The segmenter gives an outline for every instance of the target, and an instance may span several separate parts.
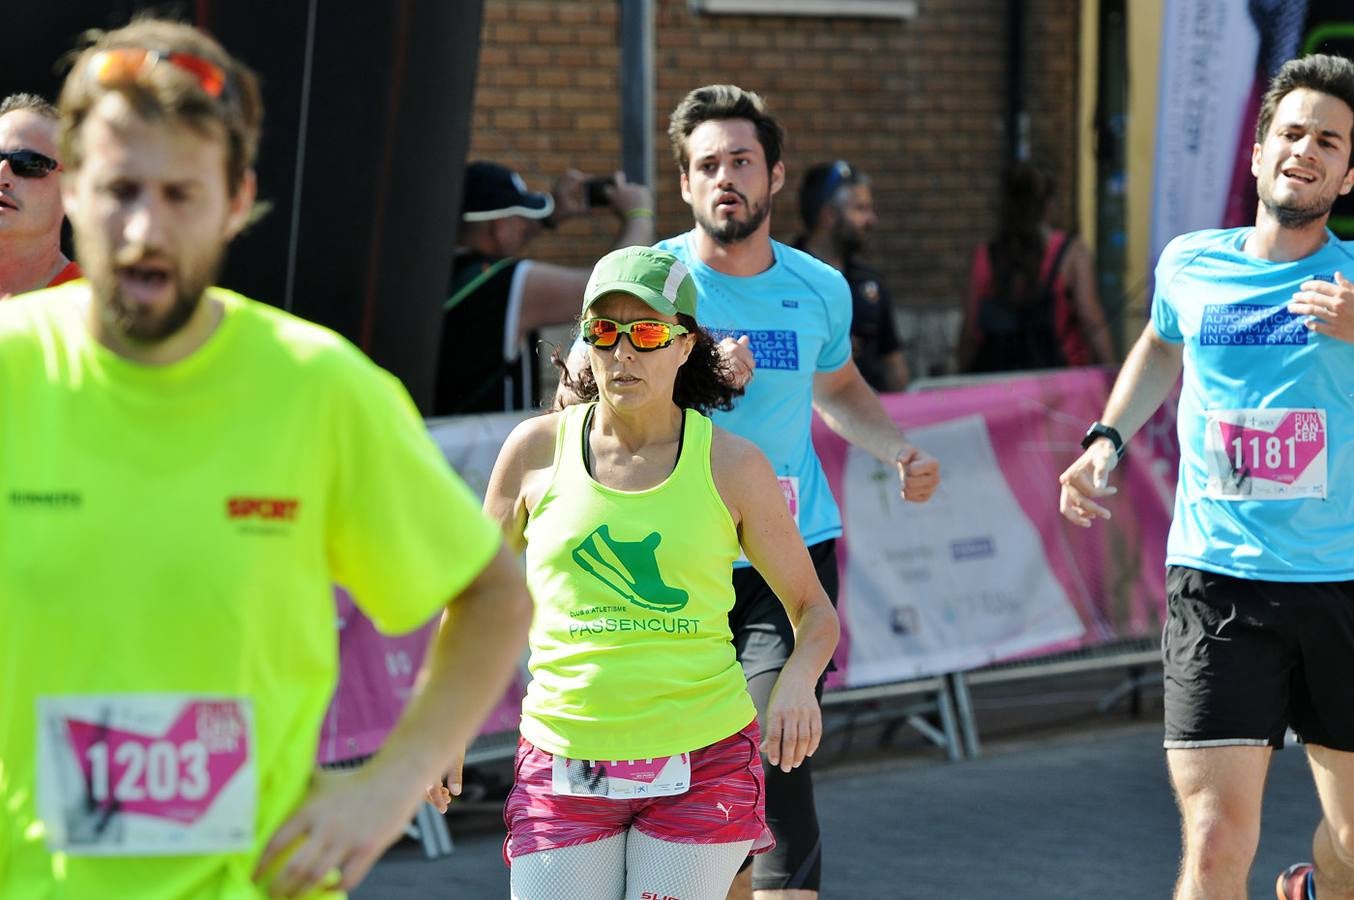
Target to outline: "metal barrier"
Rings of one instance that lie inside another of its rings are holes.
[[[1099,706],[1103,713],[1117,698],[1137,690],[1146,683],[1142,670],[1161,663],[1160,643],[1152,637],[1119,641],[1097,647],[994,665],[967,672],[948,675],[961,729],[966,758],[975,758],[981,755],[980,741],[969,690],[972,686],[1120,668],[1129,669],[1129,675],[1126,680],[1101,699]]]
[[[846,721],[826,733],[849,732],[864,724],[908,725],[929,742],[943,751],[951,762],[981,756],[981,744],[970,687],[1120,668],[1128,670],[1126,679],[1102,697],[1098,704],[1102,713],[1119,700],[1160,679],[1160,674],[1147,672],[1160,666],[1160,646],[1156,638],[1138,638],[1119,641],[1096,647],[996,664],[978,669],[899,682],[829,691],[822,697],[823,712],[842,710]],[[480,735],[466,752],[465,765],[475,765],[512,759],[519,739],[514,731]],[[918,701],[887,709],[851,710],[885,700],[892,700],[918,696]]]

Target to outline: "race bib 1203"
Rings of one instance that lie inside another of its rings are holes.
[[[252,707],[248,699],[147,693],[137,694],[47,696],[38,699],[37,803],[51,849],[78,855],[130,856],[250,851],[253,845],[257,786]]]

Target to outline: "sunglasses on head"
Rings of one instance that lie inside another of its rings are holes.
[[[42,178],[59,168],[59,163],[55,160],[35,151],[23,149],[12,151],[0,151],[0,162],[8,162],[15,175],[24,178]]]
[[[688,329],[681,325],[657,320],[638,320],[626,323],[599,317],[584,319],[581,326],[582,339],[588,344],[603,349],[610,349],[618,343],[621,334],[627,334],[634,349],[641,352],[653,351],[668,346],[676,336],[689,333]]]
[[[213,62],[191,54],[176,51],[166,52],[141,48],[120,48],[99,51],[92,56],[87,69],[98,84],[105,86],[135,82],[162,61],[192,76],[199,88],[213,99],[221,99],[228,85],[226,72]]]
[[[846,184],[855,183],[855,173],[850,164],[842,160],[834,161],[827,173],[821,193],[824,202],[830,200],[839,188]]]

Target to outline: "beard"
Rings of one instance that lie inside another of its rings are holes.
[[[1274,197],[1273,184],[1258,188],[1260,202],[1282,229],[1298,229],[1320,220],[1329,215],[1339,195],[1337,187],[1327,194],[1319,195],[1304,205],[1294,200],[1282,202]]]
[[[748,211],[748,218],[742,222],[732,216],[721,223],[693,209],[696,222],[709,237],[722,244],[732,244],[746,239],[756,232],[769,216],[771,204],[769,195],[764,205],[756,206],[749,202],[744,195],[736,191],[728,191],[740,197]]]
[[[224,261],[225,247],[218,248],[213,255],[203,260],[191,271],[185,270],[181,263],[155,248],[138,245],[131,245],[120,250],[109,265],[94,265],[87,271],[104,326],[132,342],[145,345],[160,343],[180,332],[196,312],[208,287],[216,281]],[[166,312],[151,311],[129,299],[119,283],[118,270],[135,264],[144,259],[169,260],[169,275],[175,290],[172,304]],[[85,253],[77,235],[76,240],[78,259],[91,259],[91,254]],[[93,258],[102,258],[103,254],[95,253]]]
[[[862,252],[866,244],[865,235],[859,230],[852,227],[841,219],[832,228],[831,238],[838,254],[844,259],[855,256]]]

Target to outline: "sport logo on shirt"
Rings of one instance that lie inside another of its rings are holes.
[[[608,525],[602,524],[572,550],[572,557],[580,568],[632,603],[643,608],[663,612],[676,612],[685,607],[688,601],[688,592],[666,584],[658,565],[655,551],[663,537],[656,530],[640,541],[621,541],[611,537]]]
[[[269,522],[282,521],[295,521],[299,510],[299,500],[294,498],[234,497],[227,500],[227,517],[232,520],[248,520],[255,519]]]

